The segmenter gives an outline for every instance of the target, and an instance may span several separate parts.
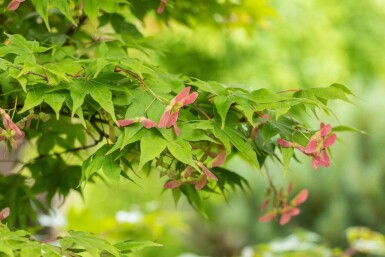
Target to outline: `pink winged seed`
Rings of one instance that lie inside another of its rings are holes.
[[[162,14],[164,11],[167,4],[167,0],[161,0],[161,2],[158,8],[157,7],[157,12],[158,14]]]
[[[201,175],[199,179],[197,181],[195,185],[195,189],[197,190],[201,190],[207,183],[207,177],[204,173],[203,175]]]
[[[304,189],[300,191],[293,200],[294,201],[292,201],[295,206],[297,206],[306,201],[308,197],[308,190],[306,189]]]
[[[217,167],[221,166],[224,162],[226,158],[226,152],[224,151],[220,153],[214,158],[213,164],[212,162],[212,167]]]
[[[199,165],[202,169],[206,176],[212,179],[213,180],[218,181],[218,178],[208,169],[202,164],[199,164]]]
[[[268,222],[276,218],[277,215],[276,214],[272,212],[269,212],[260,217],[258,219],[259,222]]]
[[[7,207],[3,209],[0,211],[0,221],[1,221],[6,218],[10,215],[10,208]]]
[[[198,93],[196,92],[194,92],[187,97],[182,100],[182,104],[183,106],[191,104],[197,99],[198,95]]]
[[[188,166],[186,171],[184,175],[184,178],[186,178],[190,177],[193,171],[193,168],[190,166]]]
[[[179,93],[178,94],[173,100],[172,98],[171,104],[173,104],[174,106],[174,104],[179,102],[188,96],[190,92],[191,88],[192,87],[187,87],[185,88]]]
[[[10,118],[8,114],[6,113],[5,112],[5,111],[1,109],[1,113],[2,117],[3,125],[5,129],[9,128],[9,124]]]
[[[176,124],[176,122],[178,118],[179,114],[179,111],[175,112],[174,112],[170,115],[166,125],[166,128],[169,128],[175,124]]]
[[[322,158],[319,159],[320,165],[324,166],[325,167],[329,167],[330,163],[330,159],[325,149],[324,151],[323,149],[322,154]]]
[[[291,181],[288,185],[287,190],[286,189],[287,194],[291,194],[289,193],[291,192],[293,187],[293,183]]]
[[[173,180],[169,181],[164,184],[164,188],[172,189],[175,188],[179,187],[182,183],[181,181],[176,181]]]
[[[270,199],[269,198],[265,198],[261,205],[259,209],[260,212],[266,209],[268,206],[270,202]]]
[[[307,145],[305,149],[305,153],[314,153],[316,151],[318,144],[318,143],[317,139],[311,139]]]
[[[336,134],[333,134],[331,135],[324,140],[323,145],[324,148],[332,146],[335,143],[337,136]]]
[[[300,209],[296,208],[288,208],[284,210],[279,222],[280,225],[284,225],[288,223],[291,219],[292,216],[295,216],[299,214],[300,213]]]
[[[118,123],[120,127],[124,127],[132,124],[136,122],[134,119],[129,119],[125,120],[118,120]]]
[[[292,143],[289,142],[281,138],[280,137],[277,141],[280,146],[286,148],[288,148],[292,146]]]
[[[170,117],[171,112],[171,108],[166,108],[166,109],[161,118],[158,124],[158,128],[160,128],[165,127],[168,122],[168,121]]]
[[[177,125],[176,122],[173,126],[174,131],[177,136],[181,135],[180,134],[180,129]]]
[[[20,4],[26,0],[13,0],[8,4],[7,9],[7,10],[14,11],[18,9]]]
[[[144,117],[142,117],[141,116],[140,121],[145,128],[152,128],[157,126],[156,122],[152,120],[148,119]]]
[[[16,140],[24,138],[24,131],[23,133],[12,120],[11,121],[9,117],[8,116],[7,124],[11,130],[15,131],[15,135],[14,137]]]
[[[330,124],[326,125],[323,124],[325,123],[321,123],[320,127],[320,131],[319,132],[322,137],[323,137],[329,134],[332,130],[332,128]]]

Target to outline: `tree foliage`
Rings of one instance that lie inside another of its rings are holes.
[[[236,26],[252,27],[272,11],[261,1],[245,1],[241,4],[216,1],[131,1],[119,0],[101,1],[33,0],[29,1],[13,0],[8,2],[2,2],[0,58],[0,105],[3,124],[0,137],[10,154],[25,143],[29,153],[24,159],[14,161],[18,168],[10,175],[3,175],[0,180],[0,206],[9,207],[12,213],[6,220],[11,226],[25,227],[36,222],[36,213],[50,208],[53,197],[59,195],[65,198],[72,189],[81,192],[85,184],[101,176],[116,182],[123,178],[132,181],[134,174],[144,169],[159,172],[167,188],[172,189],[177,200],[183,193],[194,208],[201,211],[200,200],[201,192],[226,194],[231,189],[237,187],[244,188],[248,183],[237,172],[223,167],[225,161],[237,154],[261,171],[268,157],[282,163],[286,170],[296,153],[292,150],[297,149],[313,158],[313,167],[328,166],[330,162],[326,148],[334,144],[335,137],[329,124],[326,131],[309,129],[301,120],[301,114],[306,113],[316,115],[320,111],[333,116],[332,110],[328,107],[329,101],[339,99],[347,102],[352,94],[344,85],[336,84],[323,88],[275,92],[262,88],[253,91],[170,73],[151,62],[151,51],[160,51],[152,40],[141,33],[147,16],[153,15],[159,24],[179,23],[192,27],[201,21],[220,28]],[[273,212],[284,216],[285,202],[273,200]],[[70,237],[58,240],[69,247],[78,243],[75,231]],[[119,251],[110,246],[103,249],[113,255]],[[284,194],[273,191],[273,199],[283,198]],[[100,249],[89,249],[83,244],[85,250],[98,254]],[[212,8],[217,11],[216,16],[206,12]],[[43,194],[46,200],[41,201],[38,196]]]

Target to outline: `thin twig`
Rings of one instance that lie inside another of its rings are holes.
[[[41,67],[43,71],[48,84],[50,84],[50,81],[45,69],[44,68],[42,65]]]
[[[191,105],[197,110],[209,120],[212,120],[212,118],[205,112],[195,104]]]
[[[142,78],[136,73],[132,71],[115,66],[114,72],[121,72],[121,71],[126,73],[135,78],[139,83],[142,86],[143,90],[148,91],[159,101],[163,103],[165,103],[166,102],[157,95],[147,86]]]

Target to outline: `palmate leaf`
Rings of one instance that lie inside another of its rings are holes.
[[[285,176],[287,172],[290,164],[290,162],[294,154],[294,149],[290,147],[288,148],[281,148],[282,157],[284,165],[284,168]]]
[[[245,159],[254,165],[258,168],[260,168],[259,162],[258,161],[257,156],[253,149],[247,141],[247,140],[240,132],[233,128],[227,125],[222,130],[219,123],[215,123],[215,128],[213,132],[214,132],[215,136],[221,140],[225,140],[231,143],[239,152]]]
[[[50,30],[50,26],[48,18],[48,10],[49,0],[32,0],[33,5],[35,6],[36,10],[39,14],[43,20],[49,32]]]
[[[168,145],[166,140],[158,133],[153,130],[149,130],[141,140],[140,143],[140,156],[139,169],[141,169],[147,162],[152,160],[159,156],[163,151],[166,147]]]
[[[104,145],[101,147],[93,154],[83,162],[82,167],[82,177],[81,181],[88,181],[91,176],[102,168],[106,153],[110,150],[111,146],[109,145]]]
[[[195,142],[206,141],[216,144],[221,144],[220,141],[215,139],[210,136],[209,135],[208,128],[202,128],[202,123],[194,122],[196,123],[189,123],[179,124],[180,130],[184,132],[179,136],[182,138],[187,141],[191,142]],[[211,130],[212,126],[210,126]]]
[[[309,99],[316,99],[322,101],[326,105],[327,101],[332,100],[342,100],[347,102],[352,103],[348,96],[354,96],[354,95],[348,88],[343,85],[339,84],[333,84],[328,87],[324,88],[312,88],[308,89],[300,90],[293,95],[296,97],[301,97]]]
[[[207,213],[202,203],[201,198],[198,192],[195,188],[194,185],[193,185],[186,184],[182,185],[178,188],[174,190],[180,190],[186,197],[191,206],[202,215],[205,217],[209,217],[207,215]]]
[[[116,257],[120,256],[119,250],[107,241],[96,237],[91,234],[87,232],[81,231],[69,231],[69,236],[65,237],[58,240],[60,244],[64,248],[70,249],[72,248],[76,248],[80,247],[86,250],[89,255],[93,256],[100,256],[101,252],[106,252],[111,254]]]
[[[39,53],[44,52],[50,49],[50,48],[40,46],[39,42],[35,41],[28,41],[22,36],[18,34],[12,34],[14,35],[6,34],[8,37],[10,41],[10,45],[5,45],[0,47],[0,56],[4,56],[8,54],[15,54],[21,56],[33,56],[34,53]],[[34,56],[32,60],[35,60]]]
[[[101,1],[97,0],[84,0],[84,11],[86,15],[87,15],[92,23],[95,24],[99,13],[99,10]]]
[[[0,242],[0,253],[6,256],[7,257],[14,257],[14,254],[12,248],[10,246],[3,242]]]
[[[119,160],[115,160],[115,155],[111,155],[104,156],[103,160],[102,167],[104,173],[107,177],[108,178],[115,182],[119,182],[121,171],[123,169],[121,169]]]
[[[215,82],[207,82],[199,80],[194,78],[194,81],[187,83],[190,85],[196,86],[197,87],[203,91],[211,93],[215,95],[221,95],[222,93],[226,88],[226,87],[219,83]]]
[[[43,89],[40,87],[38,87],[38,88],[34,90],[34,89],[28,91],[26,98],[24,102],[23,108],[19,111],[19,113],[23,113],[39,105],[43,102],[44,98],[44,89]]]
[[[52,92],[44,95],[44,102],[45,102],[53,109],[56,114],[56,118],[59,119],[60,115],[60,111],[65,100],[65,95],[61,93],[56,92]]]
[[[5,225],[1,223],[0,224],[0,238],[2,242],[8,241],[12,241],[21,243],[25,243],[29,241],[30,233],[26,231],[22,230],[12,231]]]
[[[150,241],[136,241],[130,240],[128,241],[120,242],[113,245],[117,248],[124,254],[125,253],[129,253],[134,252],[150,247],[159,247],[163,245]]]
[[[114,105],[112,99],[112,94],[110,90],[107,85],[109,82],[108,80],[96,79],[84,80],[86,79],[78,79],[73,81],[70,85],[70,94],[73,101],[72,112],[72,117],[78,109],[83,105],[84,101],[86,95],[90,94],[93,99],[106,111],[109,113],[114,121],[117,122],[115,115]]]
[[[168,142],[167,144],[167,148],[174,157],[179,161],[188,165],[194,166],[195,167],[196,166],[193,160],[191,145],[187,141],[179,139],[176,139],[178,140]]]
[[[214,104],[219,115],[221,119],[221,129],[223,129],[225,125],[227,113],[230,107],[233,103],[234,102],[234,98],[231,96],[224,95],[220,95],[216,97],[215,96]]]
[[[76,22],[75,21],[71,15],[70,11],[70,7],[68,1],[66,0],[55,0],[54,2],[54,6],[70,21],[73,25],[77,26]]]
[[[43,84],[39,84],[34,87],[36,88],[31,88],[27,93],[26,99],[25,99],[23,108],[18,113],[23,113],[34,108],[42,103],[43,101],[49,105],[53,109],[56,114],[57,119],[59,119],[61,109],[68,93],[63,92],[61,87],[50,88]]]
[[[29,185],[27,185],[27,178],[20,174],[14,174],[12,175],[4,176],[0,176],[0,191],[2,196],[0,199],[0,206],[5,206],[9,207],[12,213],[6,220],[8,224],[12,224],[16,226],[22,227],[26,227],[31,222],[36,222],[37,218],[36,212],[36,208],[41,207],[32,203],[36,200],[36,196],[32,193]],[[27,235],[25,231],[18,231],[18,233],[7,234],[7,238],[22,241],[27,240],[23,236]]]
[[[244,115],[247,119],[250,124],[253,124],[253,117],[256,111],[251,101],[246,98],[242,96],[239,96],[235,98],[235,101],[237,104],[238,109],[241,110]]]
[[[289,98],[273,92],[267,89],[260,89],[256,90],[251,92],[252,93],[246,94],[243,96],[245,97],[257,104],[275,103],[278,102],[284,101],[289,99],[291,98]]]
[[[150,241],[143,241],[129,240],[113,244],[103,239],[99,238],[88,232],[82,231],[69,231],[67,236],[57,238],[58,246],[47,243],[37,241],[30,233],[20,230],[11,231],[6,225],[0,223],[0,256],[13,257],[17,256],[24,257],[42,257],[81,256],[79,253],[87,252],[87,256],[121,257],[128,253],[136,252],[149,247],[159,247],[163,245]]]
[[[247,180],[238,174],[225,168],[219,167],[214,167],[213,170],[215,174],[218,178],[218,186],[221,191],[223,194],[225,193],[226,185],[230,186],[234,191],[236,187],[238,187],[243,190],[244,190],[245,185],[247,188],[249,185]]]
[[[40,257],[41,255],[41,248],[38,242],[32,242],[34,241],[30,242],[21,249],[20,253],[20,257]]]
[[[70,12],[70,8],[69,4],[67,0],[53,0],[55,1],[49,0],[32,0],[33,5],[35,6],[36,10],[39,14],[43,20],[49,32],[50,30],[49,18],[48,13],[49,5],[52,4],[74,25],[77,26],[77,25]]]

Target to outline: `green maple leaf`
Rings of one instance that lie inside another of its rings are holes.
[[[72,117],[76,111],[83,105],[86,95],[90,95],[102,108],[110,114],[115,123],[117,121],[115,115],[114,105],[112,99],[112,93],[108,87],[109,81],[104,79],[97,78],[95,79],[86,80],[82,79],[74,80],[74,82],[70,84],[70,94],[73,101],[72,113]]]

